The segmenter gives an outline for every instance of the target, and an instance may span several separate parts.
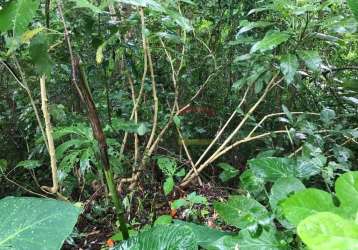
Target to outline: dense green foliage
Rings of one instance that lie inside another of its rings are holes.
[[[0,0],[0,220],[4,222],[0,226],[0,249],[204,249],[276,250],[285,249],[350,250],[358,247],[358,160],[358,3],[354,0],[272,0],[266,1],[224,0]]]

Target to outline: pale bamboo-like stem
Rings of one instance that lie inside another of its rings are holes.
[[[172,57],[166,48],[166,46],[162,39],[160,39],[161,44],[164,50],[168,60],[171,66],[172,74],[172,79],[175,90],[175,96],[176,96],[174,105],[177,112],[179,111],[178,96],[179,95],[177,85],[176,77],[179,73],[181,66],[176,73],[174,66],[174,65]],[[176,128],[185,152],[189,161],[193,171],[197,174],[198,181],[200,186],[204,185],[203,184],[199,175],[196,169],[195,165],[193,161],[190,153],[185,142],[179,127],[176,126]],[[181,63],[179,64],[182,64],[182,60]]]
[[[143,96],[144,90],[145,79],[146,79],[148,67],[148,63],[147,46],[145,34],[145,22],[143,9],[140,9],[141,23],[142,44],[143,50],[143,57],[144,65],[140,89],[135,103],[131,114],[130,119],[131,121],[134,117],[135,111],[136,113],[139,107]],[[120,151],[120,155],[122,156],[124,152],[125,147],[128,137],[128,132],[125,132],[124,138],[123,138],[121,147]]]
[[[134,161],[133,169],[134,171],[137,166],[139,157],[139,141],[138,134],[134,133]],[[128,73],[128,79],[131,90],[132,100],[132,101],[135,106],[136,100],[134,85],[133,81],[130,75]],[[136,108],[134,108],[134,120],[135,124],[138,124],[138,113]]]
[[[244,143],[256,140],[261,139],[270,135],[275,134],[280,134],[287,133],[286,130],[282,130],[278,131],[268,132],[263,134],[248,138],[238,141],[231,145],[227,147],[223,150],[217,154],[213,157],[212,156],[212,161],[214,161],[235,147],[236,147]],[[195,176],[196,175],[191,175],[189,178],[180,184],[181,187],[184,187],[191,183],[191,182]],[[197,170],[201,171],[204,169],[202,168]]]
[[[262,124],[269,118],[275,117],[278,116],[285,115],[285,113],[283,112],[279,113],[275,113],[269,114],[263,117],[260,121],[251,131],[248,135],[247,137],[251,137]],[[292,115],[298,115],[303,114],[314,115],[318,116],[321,114],[308,112],[291,112]]]
[[[213,141],[211,143],[200,157],[196,163],[195,162],[195,166],[198,166],[209,151],[212,147],[218,140],[221,136],[225,130],[237,113],[237,110],[235,110],[229,118],[224,125],[217,134]],[[239,109],[243,105],[246,100],[246,98],[250,88],[248,87],[245,92],[243,97],[238,107]]]
[[[43,115],[45,122],[45,128],[47,140],[49,148],[50,164],[51,165],[52,179],[53,186],[51,187],[47,187],[43,186],[42,188],[45,190],[54,194],[57,193],[59,188],[57,170],[57,162],[56,157],[55,146],[53,138],[53,131],[49,113],[48,108],[48,101],[46,87],[46,82],[44,74],[40,79],[41,98]]]
[[[194,163],[195,169],[199,165],[206,155],[219,139],[222,135],[230,123],[237,113],[237,108],[231,115],[224,125],[217,134],[214,139],[209,145],[206,149],[201,155],[195,164]],[[243,97],[238,107],[239,109],[243,105],[246,100],[247,95],[249,91],[250,87],[248,87],[245,92]],[[190,176],[193,172],[194,171],[190,171],[187,175],[188,176]],[[185,181],[185,178],[184,179]]]
[[[259,99],[251,108],[244,117],[235,129],[228,137],[218,149],[202,164],[200,166],[198,169],[199,174],[203,169],[205,169],[212,161],[213,163],[213,159],[216,159],[216,156],[220,154],[221,151],[225,149],[225,148],[234,137],[239,131],[249,118],[265,98],[270,90],[284,79],[282,78],[276,81],[277,78],[279,74],[278,72],[271,80],[268,84],[263,93]],[[186,182],[189,180],[191,180],[196,176],[192,174],[191,175],[187,175],[182,181]]]

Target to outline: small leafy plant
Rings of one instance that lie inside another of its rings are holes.
[[[166,179],[163,185],[164,194],[167,195],[172,192],[175,185],[174,177],[183,177],[185,174],[185,169],[183,168],[180,170],[178,170],[177,164],[175,160],[170,158],[165,157],[161,157],[157,159],[158,166],[164,174]]]

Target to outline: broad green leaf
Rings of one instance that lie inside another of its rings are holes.
[[[354,0],[347,0],[348,5],[352,11],[357,20],[358,20],[358,1]]]
[[[159,217],[155,220],[154,225],[164,225],[171,224],[172,220],[172,217],[169,215],[163,215]]]
[[[190,203],[184,199],[179,199],[175,200],[171,205],[171,208],[174,209],[176,209],[187,206]]]
[[[273,210],[275,210],[280,202],[284,200],[291,194],[305,189],[305,187],[302,182],[298,179],[293,177],[289,177],[285,178],[282,178],[277,180],[274,184],[271,189],[271,192],[269,198],[270,205]]]
[[[254,173],[257,176],[264,179],[264,180],[274,182],[280,178],[285,177],[295,177],[296,175],[295,168],[295,164],[293,160],[287,158],[269,157],[264,158],[258,158],[250,160],[249,163],[250,168]]]
[[[23,167],[27,169],[34,169],[41,166],[43,164],[40,161],[36,160],[25,160],[20,162],[15,166],[19,167]]]
[[[255,44],[251,49],[250,53],[254,53],[258,51],[261,52],[263,52],[274,49],[275,48],[281,44],[285,42],[290,39],[290,34],[283,32],[278,31],[274,30],[276,31],[271,31],[267,32],[264,38],[260,41]]]
[[[73,8],[85,8],[89,9],[93,12],[97,14],[102,13],[102,10],[98,7],[94,5],[87,0],[70,0],[70,2],[74,2],[75,3],[75,7]]]
[[[301,51],[300,50],[299,55],[309,69],[313,71],[319,71],[320,68],[322,64],[322,60],[318,52],[316,51]]]
[[[215,210],[217,211],[219,215],[226,223],[230,225],[235,226],[241,229],[248,229],[251,231],[255,231],[259,225],[265,225],[269,224],[271,220],[268,212],[265,207],[255,200],[244,196],[231,196],[228,201],[224,203],[220,202],[215,202],[214,205]]]
[[[205,249],[210,250],[235,250],[239,249],[239,241],[238,236],[230,236],[226,235],[207,245]]]
[[[188,195],[187,194],[186,200],[192,204],[201,204],[206,205],[208,203],[206,197],[202,196],[203,195],[199,195],[195,192],[193,192]]]
[[[337,195],[340,201],[341,206],[344,207],[350,208],[350,209],[354,215],[358,212],[358,172],[354,171],[356,172],[349,172],[342,175],[337,179],[335,186],[336,195]]]
[[[188,222],[177,220],[175,220],[174,223],[175,224],[189,227],[193,232],[195,236],[197,244],[203,248],[205,249],[209,249],[209,245],[214,242],[225,236],[231,235],[230,234],[230,233],[223,232],[209,227]]]
[[[113,249],[116,250],[156,250],[160,249],[191,250],[197,250],[198,248],[196,240],[195,235],[190,228],[186,226],[176,225],[157,225],[150,229],[142,232],[126,241],[122,242]]]
[[[297,230],[299,235],[302,240],[310,249],[315,250],[352,250],[358,248],[358,225],[352,221],[344,219],[336,214],[328,212],[323,212],[308,217],[301,222],[298,226]]]
[[[337,207],[333,203],[332,197],[329,193],[316,189],[311,188],[296,193],[291,196],[280,204],[280,205],[283,210],[284,214],[288,221],[297,226],[300,222],[309,216],[315,214],[319,212],[333,212],[337,211]]]
[[[276,235],[275,230],[271,229],[269,231],[263,230],[261,234],[257,237],[252,236],[248,230],[242,230],[239,232],[239,236],[237,237],[239,248],[237,249],[244,250],[274,250],[287,249],[286,243],[279,240]]]
[[[166,176],[173,176],[175,173],[177,168],[177,164],[175,160],[167,157],[160,157],[159,159],[158,157],[157,163],[159,167]]]
[[[299,157],[297,160],[296,172],[297,171],[296,177],[303,179],[307,179],[312,176],[316,175],[320,173],[327,162],[327,158],[323,155],[318,155],[318,156],[311,158],[303,157]]]
[[[70,235],[78,217],[82,210],[69,203],[49,199],[8,197],[0,200],[0,249],[33,250],[60,250],[65,239]]]
[[[263,191],[264,187],[265,181],[263,178],[256,176],[252,170],[250,169],[246,169],[240,176],[240,186],[244,189],[251,193],[258,193],[262,191]]]
[[[33,39],[32,40],[30,45],[29,52],[30,56],[39,74],[42,75],[44,74],[48,76],[51,74],[51,66],[52,62],[48,53],[48,44],[46,36],[43,34],[39,34]]]
[[[222,182],[226,182],[235,177],[239,174],[239,170],[226,163],[219,163],[218,166],[223,170],[220,174],[219,177]]]
[[[171,192],[172,192],[173,189],[175,184],[174,181],[173,177],[170,177],[166,178],[166,179],[163,185],[164,194],[167,195]]]
[[[5,32],[9,30],[13,30],[14,36],[18,36],[22,34],[26,30],[28,25],[35,15],[35,14],[40,2],[39,0],[15,0],[11,1],[0,10],[0,32]]]
[[[290,84],[294,81],[294,78],[297,71],[299,67],[299,63],[297,58],[296,55],[291,54],[287,54],[281,58],[280,67],[283,74],[287,83]]]
[[[321,112],[320,114],[320,118],[323,122],[327,124],[331,124],[336,117],[336,114],[334,110],[328,108],[324,108]]]

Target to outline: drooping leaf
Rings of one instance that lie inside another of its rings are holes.
[[[170,177],[166,178],[166,179],[163,185],[164,194],[167,195],[173,190],[175,184],[174,181],[173,177]]]
[[[226,223],[230,225],[235,226],[241,229],[248,229],[251,231],[255,231],[259,225],[265,225],[270,223],[270,216],[268,212],[265,207],[255,200],[244,196],[231,196],[227,202],[215,202],[214,205],[215,210],[217,211],[219,215]]]
[[[104,54],[103,56],[103,51],[106,45],[106,43],[101,44],[97,49],[96,54],[96,60],[97,64],[101,64],[103,62]]]
[[[9,30],[13,30],[14,36],[18,36],[22,34],[26,29],[28,25],[35,15],[35,14],[40,2],[39,0],[18,0],[14,1],[11,1],[0,10],[0,32],[5,32]]]
[[[29,50],[29,53],[33,63],[35,66],[39,74],[42,75],[44,74],[49,76],[51,72],[51,66],[52,62],[48,53],[48,44],[46,36],[43,34],[39,34],[33,39],[32,39]]]
[[[35,250],[60,250],[65,239],[70,235],[79,215],[82,209],[75,207],[69,203],[48,199],[8,197],[0,200],[0,249]]]
[[[17,165],[17,167],[23,167],[27,169],[34,169],[41,166],[43,164],[40,161],[36,160],[26,160],[19,162]]]
[[[293,177],[289,177],[285,178],[282,178],[277,180],[272,187],[271,190],[269,198],[270,205],[272,209],[276,209],[278,204],[282,201],[284,200],[291,194],[305,189],[305,187],[302,182],[298,179]]]
[[[198,248],[196,240],[195,235],[190,228],[186,226],[176,225],[157,225],[150,229],[142,232],[126,241],[122,242],[113,249],[116,250],[137,250],[141,249],[150,250],[166,249],[185,250],[197,250]]]
[[[315,214],[319,212],[333,212],[337,211],[337,207],[333,203],[332,197],[329,193],[316,189],[311,188],[298,192],[294,194],[280,204],[281,208],[282,207],[284,214],[288,221],[297,226],[300,222],[309,216]]]
[[[32,30],[29,30],[22,34],[21,39],[20,38],[21,42],[22,43],[26,43],[30,42],[32,38],[33,38],[38,34],[44,30],[44,27],[40,27]]]
[[[287,177],[295,177],[296,175],[295,169],[295,165],[294,161],[288,158],[267,157],[265,158],[258,158],[250,160],[249,163],[250,168],[254,173],[257,176],[265,180],[274,182],[280,178]]]
[[[356,249],[358,245],[358,225],[353,221],[348,220],[344,219],[338,215],[333,213],[327,212],[322,212],[308,217],[301,222],[298,226],[297,230],[300,237],[303,241],[310,249],[315,250],[344,250]]]
[[[322,60],[318,52],[316,51],[301,51],[300,50],[299,55],[309,69],[313,71],[319,71],[320,68],[322,64]]]
[[[296,55],[291,54],[287,54],[281,58],[280,67],[283,74],[287,83],[290,84],[293,82],[295,75],[299,67],[299,63],[297,58]]]
[[[263,21],[251,22],[250,22],[246,20],[240,22],[240,26],[241,28],[236,35],[237,36],[238,36],[251,30],[257,28],[264,28],[270,25],[272,25],[271,23]]]
[[[267,32],[264,38],[260,41],[255,44],[251,49],[250,53],[254,53],[258,51],[261,52],[263,52],[274,49],[275,48],[281,44],[285,42],[290,39],[290,34],[283,32],[278,31],[274,30],[276,31],[271,31]]]

